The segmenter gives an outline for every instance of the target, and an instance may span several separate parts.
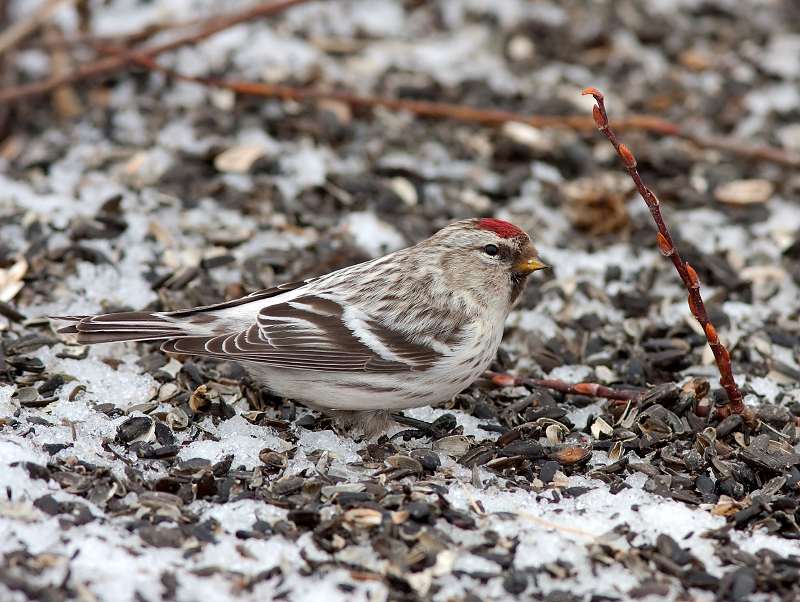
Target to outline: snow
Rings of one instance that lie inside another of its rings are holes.
[[[357,245],[374,258],[400,249],[407,246],[405,239],[394,227],[380,219],[373,212],[349,212],[341,223],[341,228],[352,235]]]
[[[159,299],[144,276],[153,269],[193,267],[210,253],[230,252],[237,264],[210,271],[215,281],[238,285],[243,261],[258,255],[283,252],[294,261],[328,234],[295,214],[299,198],[347,176],[392,172],[419,174],[423,193],[414,205],[422,222],[439,219],[436,209],[457,199],[468,211],[513,220],[530,231],[544,260],[553,265],[553,277],[541,288],[542,300],[534,309],[517,308],[506,326],[543,341],[564,334],[564,323],[594,312],[607,324],[622,324],[637,343],[648,320],[629,319],[607,299],[589,298],[580,284],[594,286],[609,296],[635,287],[642,272],[657,269],[651,293],[665,297],[656,317],[660,326],[681,324],[687,314],[683,292],[659,251],[617,240],[590,250],[572,246],[570,221],[553,191],[574,176],[553,157],[533,160],[516,196],[499,205],[494,201],[507,175],[492,156],[496,134],[473,125],[447,124],[443,128],[482,138],[483,152],[456,156],[449,141],[423,138],[413,153],[401,142],[421,120],[376,109],[371,117],[386,136],[364,141],[369,119],[354,118],[355,139],[336,143],[305,134],[276,133],[283,121],[305,109],[296,103],[266,100],[243,118],[234,110],[241,96],[156,74],[145,83],[122,76],[113,78],[106,106],[91,107],[109,113],[107,131],[89,119],[41,127],[41,133],[24,141],[17,174],[12,175],[7,158],[0,161],[1,242],[20,254],[28,250],[27,227],[40,221],[51,253],[72,244],[67,228],[77,218],[94,218],[107,201],[120,193],[127,229],[117,239],[80,241],[83,246],[105,254],[110,263],[77,262],[63,279],[54,278],[53,301],[20,306],[28,318],[95,313],[111,306],[143,308]],[[123,459],[107,452],[121,423],[138,412],[111,417],[96,408],[110,403],[123,412],[157,399],[160,384],[136,365],[139,356],[133,344],[95,346],[83,360],[56,357],[79,349],[59,343],[30,353],[68,380],[47,408],[21,408],[12,385],[0,387],[0,555],[20,551],[52,555],[54,570],[41,578],[57,586],[70,570],[70,581],[88,589],[76,597],[118,602],[163,599],[165,572],[177,575],[176,600],[330,602],[387,600],[390,588],[380,579],[356,579],[346,568],[324,565],[309,571],[304,559],[356,561],[380,571],[386,566],[366,542],[327,556],[306,532],[297,538],[239,539],[259,519],[274,525],[287,517],[287,510],[254,498],[219,504],[198,500],[183,510],[219,523],[214,542],[178,549],[149,547],[129,525],[137,515],[113,516],[53,481],[32,478],[24,463],[46,466],[52,460],[97,464],[121,476],[131,460],[151,479],[167,475],[163,461],[139,462],[115,444]],[[567,28],[574,18],[557,2],[442,0],[429,13],[397,0],[346,0],[302,5],[279,17],[239,25],[159,58],[162,64],[189,74],[216,75],[270,82],[319,82],[364,93],[382,93],[386,74],[400,73],[436,83],[449,93],[478,82],[497,99],[554,100],[588,110],[578,91],[588,85],[604,86],[613,111],[624,114],[626,99],[642,106],[640,90],[618,95],[592,67],[546,58],[542,39],[531,37],[533,63],[517,71],[504,56],[508,40],[532,27]],[[631,488],[612,495],[606,483],[570,475],[569,486],[591,486],[587,494],[555,501],[552,488],[537,495],[482,467],[474,472],[439,450],[442,465],[436,476],[449,478],[448,501],[478,520],[478,531],[462,530],[440,520],[436,525],[456,543],[451,551],[455,571],[497,573],[485,583],[467,576],[441,575],[430,599],[441,602],[464,598],[471,589],[486,601],[517,599],[503,589],[500,565],[470,552],[490,528],[507,541],[520,540],[514,568],[523,570],[558,561],[570,562],[574,575],[563,581],[539,571],[537,582],[542,596],[558,589],[623,598],[640,580],[620,562],[600,569],[589,564],[586,547],[602,540],[621,552],[668,534],[698,557],[715,576],[726,573],[704,532],[725,525],[724,517],[643,491],[647,476],[636,472],[625,479]],[[702,252],[736,255],[744,268],[782,268],[784,273],[771,295],[748,302],[726,299],[721,306],[735,327],[719,331],[743,344],[773,318],[797,320],[799,291],[782,254],[800,232],[795,182],[791,181],[766,203],[767,219],[747,224],[712,205],[686,209],[664,202],[665,219]],[[218,438],[194,441],[177,431],[178,460],[204,458],[215,463],[232,454],[234,468],[254,469],[262,449],[295,453],[286,475],[318,475],[318,453],[345,483],[356,483],[373,473],[356,465],[368,443],[331,430],[311,431],[293,425],[294,444],[270,427],[256,426],[240,415],[224,421],[207,418],[194,426]],[[795,116],[800,105],[800,36],[771,30],[764,47],[743,39],[741,52],[751,63],[730,66],[729,73],[686,73],[684,85],[711,98],[730,78],[745,86],[736,105],[743,116],[731,126],[738,137],[766,136],[775,119]],[[226,173],[220,186],[259,202],[246,211],[216,191],[192,200],[161,191],[158,181],[169,169],[233,146],[254,146],[277,164],[277,174]],[[158,24],[188,21],[232,9],[220,0],[111,0],[91,3],[93,34],[108,37]],[[330,229],[346,234],[368,255],[375,258],[411,244],[406,231],[371,209],[342,212]],[[623,55],[649,86],[674,67],[654,44],[645,44],[630,30],[604,41],[617,61]],[[460,411],[424,407],[405,411],[406,416],[430,422],[450,412],[471,442],[494,441],[499,434],[481,429],[486,422]],[[48,494],[58,501],[84,503],[97,519],[84,525],[67,527],[32,504]],[[797,543],[762,531],[732,531],[731,541],[750,553],[766,548],[784,555],[797,554]],[[750,386],[749,406],[800,393],[764,377],[736,374],[737,383]],[[27,48],[14,59],[24,79],[34,80],[51,74],[48,53]],[[240,120],[228,135],[196,123],[209,104]],[[241,230],[247,240],[233,249],[208,248],[206,238],[224,228]],[[596,379],[591,367],[564,365],[546,376],[574,383]],[[699,2],[649,0],[645,10],[665,17]],[[790,152],[800,149],[797,124],[781,125],[775,138]],[[68,36],[78,35],[76,14],[66,3],[54,20]],[[580,429],[604,407],[595,402],[566,415]],[[697,193],[710,195],[715,176],[698,169],[689,182]],[[340,56],[322,49],[320,40],[352,42],[362,46]],[[773,358],[797,369],[794,350],[772,345]],[[30,13],[44,1],[12,1],[12,18]],[[154,131],[149,126],[157,96],[169,117]],[[626,203],[633,221],[650,217],[639,197]],[[698,162],[719,167],[725,156],[705,148]],[[603,164],[611,151],[604,142],[587,151]],[[694,366],[685,372],[716,377],[716,366]],[[426,438],[401,443],[405,451],[432,446]],[[571,134],[542,129],[546,144]],[[42,446],[56,442],[70,445],[51,457]],[[0,327],[15,336],[23,328],[0,318]],[[621,268],[619,282],[604,282],[609,267]],[[599,467],[608,462],[607,454],[595,450],[591,463]],[[624,525],[634,534],[630,542],[611,531]],[[429,33],[432,16],[440,18],[444,29]],[[23,598],[0,584],[0,597]],[[136,492],[122,499],[139,511]],[[154,238],[152,223],[159,224],[167,236]],[[165,370],[174,376],[181,364],[175,359]],[[479,502],[488,515],[475,514],[472,501]],[[173,516],[158,526],[178,528]],[[270,216],[266,228],[258,214]]]

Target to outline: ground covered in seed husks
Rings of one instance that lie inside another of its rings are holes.
[[[794,0],[755,1],[557,0],[334,0],[303,3],[267,18],[255,17],[154,58],[168,73],[140,64],[0,106],[0,599],[53,601],[268,600],[310,601],[669,600],[800,600],[800,287],[800,10]],[[343,267],[422,240],[450,221],[475,215],[509,219],[529,232],[552,270],[539,274],[510,319],[493,371],[647,392],[631,404],[481,380],[449,402],[404,413],[429,425],[400,428],[371,442],[338,432],[328,419],[260,390],[235,363],[163,355],[156,344],[114,344],[85,349],[61,342],[45,317],[122,309],[172,309],[208,304]],[[16,86],[46,79],[120,48],[162,44],[185,34],[173,26],[256,6],[219,0],[111,0],[67,3],[25,38],[0,43],[0,99]],[[645,182],[659,197],[678,249],[698,272],[713,322],[731,353],[735,378],[755,416],[717,419],[709,407],[725,401],[715,365],[673,267],[659,252],[652,220],[609,143],[592,125],[587,86],[604,91],[611,119],[650,114],[673,123],[617,129],[635,153]],[[490,125],[325,98],[292,100],[246,95],[188,80],[186,76],[217,77],[507,111],[552,121]],[[52,3],[12,0],[1,17],[3,29]],[[574,115],[589,127],[566,127]]]

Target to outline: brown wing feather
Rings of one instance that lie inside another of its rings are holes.
[[[182,328],[157,314],[145,312],[120,312],[93,316],[71,316],[63,318],[54,318],[73,321],[74,323],[58,330],[59,334],[72,335],[78,344],[87,345],[110,342],[135,341],[169,338],[179,336],[184,333]]]
[[[370,340],[377,340],[395,359],[383,357],[357,336],[344,320],[344,307],[336,301],[312,295],[307,295],[263,308],[258,315],[256,324],[240,332],[202,336],[187,333],[180,323],[184,320],[195,325],[216,320],[212,312],[270,298],[305,285],[307,281],[284,285],[255,293],[246,297],[217,305],[163,313],[127,312],[94,316],[71,316],[60,318],[74,323],[58,331],[64,334],[73,335],[79,344],[92,344],[104,342],[168,339],[162,346],[163,351],[207,356],[262,364],[282,368],[328,371],[389,372],[424,370],[435,364],[443,355],[428,345],[412,341],[399,331],[373,320],[363,319],[359,328],[366,327]],[[447,338],[453,340],[452,332]]]
[[[110,342],[140,341],[164,339],[189,336],[183,327],[173,319],[188,319],[195,325],[214,321],[213,311],[226,309],[277,296],[305,285],[309,280],[285,284],[253,293],[242,298],[218,304],[168,312],[122,312],[89,316],[59,316],[50,319],[74,322],[68,326],[59,329],[58,333],[73,337],[78,344],[87,345]]]
[[[251,362],[280,368],[340,372],[392,372],[426,370],[443,356],[427,345],[411,342],[399,332],[374,321],[365,322],[371,334],[401,361],[384,358],[357,337],[342,319],[344,311],[341,305],[331,300],[306,295],[286,303],[266,307],[260,311],[256,324],[241,332],[211,337],[192,337],[170,340],[162,345],[162,350],[180,353],[205,355],[224,359]]]
[[[283,284],[267,289],[255,292],[241,298],[209,306],[202,306],[188,309],[176,310],[164,314],[175,317],[186,317],[211,311],[226,309],[240,306],[249,303],[277,296],[286,292],[294,290],[303,286],[312,281],[312,278],[307,280]]]

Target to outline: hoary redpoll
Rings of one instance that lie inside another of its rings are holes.
[[[201,355],[241,362],[253,376],[272,392],[341,418],[345,425],[359,427],[369,434],[385,431],[392,423],[390,412],[443,401],[462,391],[486,369],[494,357],[502,337],[505,320],[523,290],[531,273],[545,267],[526,232],[507,222],[486,218],[464,220],[451,224],[419,244],[370,261],[301,282],[286,284],[218,305],[166,312],[132,312],[59,318],[74,323],[58,331],[82,344],[167,339],[160,347],[166,352]]]

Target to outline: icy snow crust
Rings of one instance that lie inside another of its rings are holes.
[[[180,549],[151,547],[124,527],[127,518],[109,516],[82,497],[65,492],[56,482],[32,478],[24,463],[46,465],[50,458],[41,445],[70,442],[72,446],[54,455],[106,466],[121,478],[131,457],[116,457],[103,448],[127,416],[111,418],[93,408],[110,402],[123,411],[155,399],[159,383],[136,367],[134,347],[118,344],[92,348],[86,359],[59,359],[55,354],[75,349],[59,345],[35,351],[48,371],[73,376],[45,411],[20,408],[12,386],[0,386],[0,420],[43,415],[51,425],[34,424],[23,436],[0,432],[0,555],[23,549],[33,554],[48,553],[69,564],[71,580],[87,588],[79,598],[118,602],[163,599],[162,575],[172,572],[178,580],[175,600],[262,601],[280,596],[293,602],[386,601],[389,591],[382,581],[356,579],[342,568],[307,572],[304,557],[325,560],[308,533],[293,542],[279,536],[243,541],[235,536],[258,520],[273,522],[286,517],[286,510],[251,499],[218,505],[196,500],[189,509],[203,520],[217,520],[216,540],[190,556]],[[274,185],[289,201],[310,187],[325,185],[329,174],[357,174],[366,169],[366,158],[340,156],[326,145],[309,140],[278,141],[259,129],[241,131],[235,141],[197,130],[180,112],[226,100],[199,86],[152,76],[151,92],[162,96],[176,113],[153,138],[144,126],[147,118],[132,84],[122,79],[111,94],[114,141],[89,123],[77,122],[70,131],[70,149],[34,184],[0,173],[0,213],[23,211],[30,222],[38,218],[51,229],[49,244],[57,248],[71,219],[94,216],[108,198],[120,193],[128,227],[116,240],[84,242],[107,256],[110,264],[81,263],[54,291],[54,301],[20,307],[28,317],[94,313],[108,306],[145,307],[157,298],[143,274],[168,253],[177,268],[193,267],[201,260],[207,230],[222,227],[247,231],[247,241],[231,252],[239,259],[266,252],[300,253],[319,241],[314,228],[283,228],[280,215],[269,232],[212,198],[204,198],[196,209],[183,210],[179,201],[158,191],[157,179],[180,160],[178,152],[200,154],[220,144],[255,144],[279,165]],[[495,18],[505,32],[528,20],[564,25],[570,17],[558,2],[443,0],[439,10],[450,35],[420,41],[417,23],[398,0],[357,0],[300,5],[274,21],[243,24],[161,58],[166,65],[189,74],[208,75],[222,68],[237,78],[276,80],[321,69],[326,83],[369,93],[388,69],[425,73],[444,87],[478,79],[500,94],[575,99],[577,89],[591,85],[613,92],[613,83],[595,80],[585,68],[552,62],[520,76],[511,71],[490,28],[471,17]],[[446,497],[454,507],[478,517],[478,531],[462,530],[440,520],[437,526],[453,539],[453,570],[436,577],[437,590],[428,597],[436,602],[460,599],[472,591],[485,600],[514,600],[498,576],[481,583],[462,572],[499,572],[496,564],[467,551],[490,528],[502,538],[519,538],[516,570],[561,560],[571,563],[572,573],[562,581],[540,572],[538,591],[568,590],[587,599],[592,594],[623,598],[640,580],[619,562],[609,567],[591,566],[586,547],[601,537],[622,551],[666,533],[692,551],[715,576],[724,572],[703,532],[724,525],[724,518],[643,491],[644,474],[628,476],[629,488],[613,496],[602,482],[570,476],[569,486],[591,485],[594,489],[577,498],[538,500],[533,494],[505,487],[504,479],[481,467],[475,474],[441,451],[442,469],[465,483],[451,485]],[[547,339],[559,332],[559,321],[593,313],[611,323],[625,318],[612,304],[587,298],[574,282],[590,282],[613,297],[643,270],[664,261],[658,253],[618,243],[592,252],[559,248],[565,218],[540,201],[543,188],[559,182],[560,174],[548,166],[521,188],[521,193],[496,215],[528,226],[555,274],[537,308],[514,311],[508,326]],[[800,229],[800,210],[792,199],[773,198],[770,218],[753,226],[729,223],[723,213],[703,208],[666,216],[683,239],[693,240],[703,252],[736,253],[744,265],[777,263],[789,237]],[[100,37],[135,31],[154,23],[191,19],[228,10],[231,4],[215,0],[112,1],[92,4],[94,33]],[[791,82],[744,95],[748,116],[738,127],[740,136],[759,135],[770,112],[797,111],[798,35],[779,34],[762,51],[762,68]],[[185,443],[179,459],[204,458],[214,462],[232,453],[233,465],[253,469],[263,448],[285,451],[288,445],[278,432],[237,417],[218,423],[209,419],[199,425],[220,439]],[[464,180],[488,195],[500,179],[485,160],[461,160],[429,141],[417,155],[380,148],[383,168],[413,168],[428,178]],[[305,458],[317,449],[328,452],[331,464],[354,483],[364,474],[349,467],[366,444],[332,431],[311,432],[296,426],[297,450],[287,473],[313,475],[317,466]],[[741,337],[758,330],[771,312],[787,316],[797,310],[798,286],[787,275],[763,303],[724,305],[734,325],[724,336]],[[344,212],[340,224],[367,256],[378,256],[414,241],[371,211]],[[45,495],[86,504],[98,520],[67,528],[31,504]],[[687,319],[684,293],[670,276],[658,278],[655,292],[667,297],[657,318],[670,325]],[[732,530],[731,537],[745,552],[768,548],[784,555],[799,553],[796,543],[760,531],[750,536]],[[625,36],[612,42],[654,78],[665,72],[664,57]],[[348,38],[362,34],[369,38],[363,51],[338,60],[308,41],[311,37]],[[767,378],[736,375],[764,400],[773,401],[779,392],[800,400],[800,388],[780,386]],[[339,555],[380,571],[382,563],[367,544],[346,547]],[[31,77],[49,73],[41,51],[21,51],[17,65]],[[587,366],[564,366],[542,375],[574,382],[595,379]],[[25,249],[24,226],[2,222],[0,239],[15,249]],[[454,411],[466,437],[494,439],[474,417]],[[259,581],[251,588],[237,588],[229,573],[247,578],[280,566],[283,576]],[[69,34],[78,28],[74,12],[65,8],[54,19]],[[402,129],[406,116],[377,113],[387,130]],[[601,406],[593,405],[568,415],[580,428]],[[419,407],[407,415],[431,422],[445,411]],[[17,0],[10,3],[15,17],[28,13],[41,3]],[[228,184],[243,191],[253,190],[250,176],[229,176]],[[624,266],[620,280],[607,286],[602,277],[609,266]],[[166,474],[156,460],[142,465],[146,480]],[[630,542],[607,534],[623,524],[636,534]],[[676,11],[679,3],[648,2],[653,11]],[[55,128],[41,134],[41,146],[66,134]],[[444,194],[441,185],[428,182],[426,192],[431,199]],[[0,599],[26,599],[0,584]],[[65,577],[65,570],[44,573],[53,585]],[[264,100],[263,112],[292,109]],[[171,240],[153,235],[152,222],[160,224]],[[609,462],[601,451],[591,461],[599,467]],[[121,360],[116,368],[102,361],[110,357]],[[136,494],[130,492],[124,501],[136,505]],[[477,502],[487,515],[473,514]],[[642,212],[637,198],[630,211]],[[0,316],[3,328],[16,328]],[[624,110],[617,98],[613,110]]]

